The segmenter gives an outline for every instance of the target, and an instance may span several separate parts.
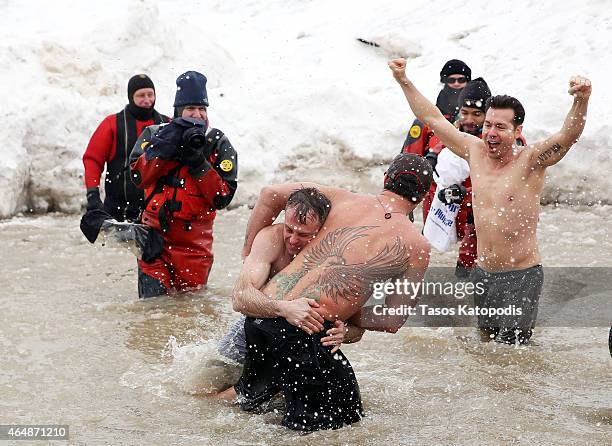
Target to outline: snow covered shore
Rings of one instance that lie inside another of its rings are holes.
[[[3,98],[0,157],[0,217],[8,217],[24,210],[78,212],[84,201],[82,155],[92,132],[105,115],[119,111],[126,102],[126,80],[136,72],[147,72],[157,85],[157,110],[171,114],[175,77],[192,68],[208,75],[211,124],[224,130],[239,152],[241,183],[234,204],[249,202],[265,182],[292,179],[313,179],[337,185],[351,185],[356,169],[373,184],[380,182],[380,163],[387,163],[399,150],[412,116],[385,63],[395,55],[409,58],[408,72],[423,92],[433,100],[439,88],[438,73],[444,61],[458,57],[472,66],[473,76],[484,76],[494,92],[517,96],[526,107],[525,136],[531,142],[559,129],[572,100],[566,93],[568,78],[575,73],[591,77],[594,87],[587,126],[581,140],[561,164],[551,169],[542,201],[610,203],[612,131],[607,112],[612,101],[607,58],[612,52],[612,11],[607,0],[591,0],[578,4],[530,0],[518,3],[470,1],[460,4],[439,0],[323,1],[196,1],[185,4],[161,0],[110,0],[103,4],[65,0],[51,2],[5,0],[0,2],[4,23],[0,32],[0,90]],[[379,48],[362,44],[357,37],[380,44]]]

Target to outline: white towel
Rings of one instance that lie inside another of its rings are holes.
[[[460,206],[455,204],[447,205],[437,198],[439,191],[453,184],[461,184],[470,176],[470,170],[467,161],[456,155],[445,147],[438,155],[438,159],[434,175],[434,179],[437,183],[437,187],[427,219],[424,228],[423,233],[433,247],[442,252],[446,251],[457,242],[456,219]]]

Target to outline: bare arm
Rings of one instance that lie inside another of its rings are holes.
[[[394,77],[401,87],[405,95],[410,107],[417,118],[427,124],[440,139],[442,143],[457,155],[468,160],[470,148],[476,144],[482,143],[479,139],[472,135],[461,132],[450,123],[442,114],[437,107],[425,98],[417,89],[411,81],[407,78],[405,73],[406,63],[405,59],[396,59],[389,62],[389,66],[393,73]]]
[[[321,338],[320,341],[323,346],[332,346],[331,354],[339,349],[341,344],[346,343],[354,343],[360,340],[365,330],[354,326],[339,320],[335,320],[334,327],[326,331],[327,336]]]
[[[385,301],[384,308],[396,310],[402,314],[395,314],[391,311],[383,312],[380,304],[361,308],[361,311],[351,318],[349,321],[359,328],[375,331],[381,331],[395,333],[401,328],[409,316],[405,311],[400,311],[406,306],[415,307],[418,301],[419,295],[411,295],[402,293],[387,295]],[[422,281],[429,263],[430,253],[430,247],[427,241],[423,239],[416,244],[412,250],[410,265],[403,278],[408,282],[418,283]]]
[[[361,328],[347,322],[345,325],[346,332],[344,340],[344,343],[355,343],[361,340],[362,337],[365,332],[365,329]]]
[[[246,258],[232,294],[233,309],[248,316],[263,318],[283,317],[290,323],[302,329],[310,335],[323,329],[323,317],[314,309],[320,306],[315,300],[302,298],[291,301],[274,300],[259,290],[267,283],[273,263],[282,251],[284,245],[282,239],[278,240],[273,228],[263,228],[255,238],[251,252]]]
[[[571,108],[567,115],[561,130],[545,140],[534,144],[534,149],[531,156],[532,166],[543,168],[556,164],[565,156],[574,143],[578,140],[582,133],[585,125],[589,98],[591,91],[591,82],[586,78],[579,76],[575,76],[570,79],[568,93],[574,96],[574,100]]]
[[[337,189],[324,186],[314,183],[302,182],[300,183],[286,183],[267,186],[262,189],[258,199],[252,211],[247,226],[244,244],[242,254],[243,258],[249,255],[253,241],[261,229],[272,224],[279,215],[281,211],[285,209],[288,198],[294,191],[303,187],[315,187],[324,194],[332,201],[332,197]]]
[[[273,300],[260,291],[267,281],[270,274],[272,264],[277,253],[272,244],[273,228],[266,228],[258,233],[254,243],[252,252],[245,260],[242,269],[234,287],[232,295],[233,309],[248,316],[271,318],[277,317],[281,315],[281,311],[278,305],[279,301]]]

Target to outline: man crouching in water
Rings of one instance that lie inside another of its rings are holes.
[[[313,185],[328,197],[331,203],[331,210],[325,223],[315,238],[298,254],[293,262],[277,274],[259,291],[249,295],[234,293],[234,305],[247,315],[245,324],[247,352],[243,374],[235,387],[242,410],[251,411],[282,390],[288,405],[281,424],[294,430],[309,431],[341,427],[361,420],[363,412],[358,385],[350,364],[340,350],[334,354],[320,342],[321,333],[308,334],[279,317],[278,307],[280,302],[290,302],[303,298],[313,299],[319,303],[315,310],[324,319],[323,327],[328,330],[336,320],[346,320],[362,329],[395,332],[404,324],[408,312],[386,311],[380,316],[374,314],[374,306],[362,307],[371,295],[373,284],[398,279],[420,282],[428,265],[430,248],[428,242],[410,222],[407,216],[420,202],[432,183],[431,165],[421,157],[413,154],[400,154],[394,159],[385,176],[384,190],[375,196],[358,194],[335,188]],[[283,184],[264,188],[252,213],[247,229],[244,255],[256,248],[255,235],[271,224],[286,205],[289,195],[299,185]],[[416,305],[415,296],[394,294],[386,297],[385,304],[394,310]]]
[[[330,200],[317,189],[301,187],[290,194],[286,203],[284,223],[264,227],[255,237],[251,251],[246,257],[239,277],[232,293],[248,299],[249,295],[256,293],[273,277],[290,263],[309,242],[313,240],[323,225],[331,208]],[[318,333],[323,329],[323,317],[314,309],[320,306],[315,299],[300,298],[292,301],[277,300],[270,302],[274,312],[274,317],[286,318],[287,322],[300,328],[309,334]],[[244,364],[246,352],[246,343],[244,327],[246,316],[242,315],[232,326],[219,343],[218,350],[220,354],[240,364]],[[361,337],[364,330],[337,320],[333,328],[326,331],[327,336],[320,339],[323,346],[333,346],[332,353],[336,351],[343,342],[357,342]],[[232,399],[236,396],[232,387],[229,392],[217,395],[224,399]],[[241,299],[234,299],[234,310],[240,312],[244,308],[240,305]],[[246,310],[245,315],[253,315]]]

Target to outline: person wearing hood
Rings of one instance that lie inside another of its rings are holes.
[[[464,88],[471,79],[471,70],[469,66],[462,61],[457,59],[453,59],[446,62],[440,73],[440,82],[444,84],[444,88],[440,91],[436,101],[436,105],[447,119],[452,122],[456,117],[460,107],[459,102],[459,98]]]
[[[471,80],[471,70],[469,66],[462,61],[457,59],[452,59],[445,63],[440,72],[440,82],[444,84],[443,88],[439,93],[436,102],[436,106],[449,121],[453,122],[459,109],[458,104],[459,95],[468,82]],[[414,153],[422,156],[426,155],[428,150],[436,145],[440,141],[433,134],[431,130],[419,120],[415,119],[412,124],[402,148],[402,152],[409,153]]]
[[[469,66],[462,61],[457,59],[453,59],[446,62],[443,66],[440,72],[440,82],[444,84],[443,88],[439,93],[436,103],[436,106],[449,121],[453,122],[456,115],[459,109],[458,104],[459,95],[471,78],[471,70]],[[434,149],[440,142],[431,129],[418,119],[414,119],[400,153],[413,153],[424,157],[429,161],[434,169],[436,165],[438,152]],[[427,213],[431,204],[431,197],[426,196],[423,201],[423,221],[425,221]],[[435,181],[431,186],[435,190],[436,186]]]
[[[217,210],[225,208],[231,201],[237,188],[237,153],[223,132],[209,126],[207,108],[209,104],[206,87],[207,79],[202,73],[189,71],[180,75],[176,81],[177,88],[174,104],[174,119],[168,124],[148,126],[135,144],[130,157],[131,179],[137,187],[145,190],[144,209],[141,222],[162,234],[164,244],[162,254],[152,262],[139,261],[139,274],[138,283],[139,297],[146,298],[178,291],[194,290],[206,285],[213,262],[213,240],[212,229]]]
[[[103,210],[118,221],[137,221],[143,202],[143,192],[134,186],[129,178],[128,167],[129,155],[138,137],[147,126],[170,121],[169,117],[162,115],[155,110],[155,88],[151,79],[146,74],[137,74],[130,78],[127,88],[129,102],[121,112],[107,116],[98,126],[91,138],[83,157],[87,203],[87,211],[98,209]],[[104,187],[105,199],[102,203],[99,189],[101,176],[106,164],[106,174]]]

